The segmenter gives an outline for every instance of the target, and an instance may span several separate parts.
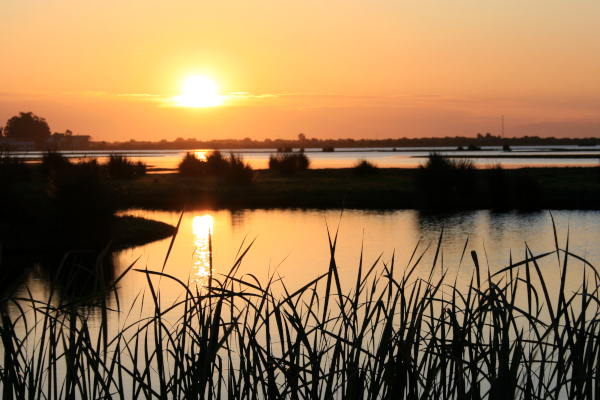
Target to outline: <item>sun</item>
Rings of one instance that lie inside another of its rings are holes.
[[[204,76],[193,76],[186,80],[183,86],[183,94],[177,97],[176,101],[179,106],[186,107],[194,107],[198,108],[203,107],[221,106],[224,100],[224,96],[218,94],[218,86],[210,79]]]

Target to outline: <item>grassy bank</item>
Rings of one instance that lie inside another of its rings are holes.
[[[118,217],[117,212],[123,203],[116,183],[120,180],[129,180],[145,175],[146,168],[143,163],[135,163],[122,156],[112,155],[106,164],[101,164],[92,159],[73,163],[59,152],[47,151],[38,165],[27,164],[6,150],[0,156],[0,245],[4,253],[20,253],[51,252],[73,250],[102,250],[109,242],[119,247],[145,243],[172,235],[175,228],[159,222],[130,217]]]
[[[536,255],[527,248],[526,258],[510,265],[492,276],[473,251],[469,263],[472,270],[470,286],[464,291],[457,290],[453,277],[446,277],[439,244],[429,276],[414,276],[422,258],[417,252],[406,267],[395,265],[394,258],[386,262],[379,259],[371,265],[363,265],[362,255],[358,260],[358,273],[353,287],[341,286],[335,257],[336,237],[330,237],[331,259],[323,260],[323,274],[293,293],[275,276],[267,282],[258,282],[254,276],[236,276],[238,267],[247,251],[243,251],[227,275],[211,276],[207,288],[195,288],[161,272],[147,271],[143,266],[132,265],[125,273],[135,273],[150,286],[144,296],[151,311],[149,316],[137,319],[139,302],[124,310],[110,310],[109,297],[118,295],[117,289],[121,277],[116,278],[111,285],[95,285],[96,291],[79,300],[56,301],[51,289],[47,303],[31,299],[4,299],[0,329],[4,361],[0,370],[0,386],[4,400],[13,398],[71,399],[512,399],[573,398],[573,399],[596,398],[600,393],[600,276],[593,266],[570,252],[568,240],[563,248],[557,241],[555,249]],[[560,271],[560,292],[549,294],[540,262],[553,260]],[[160,296],[160,280],[170,280],[180,285],[182,294],[175,304],[164,304]],[[91,328],[88,309],[81,306],[94,298],[97,312],[94,322],[100,326]],[[116,330],[108,325],[108,313],[117,312],[123,317]],[[580,279],[581,286],[575,294],[565,289],[566,280]],[[274,285],[284,285],[283,297],[275,297],[271,294]],[[585,272],[575,276],[573,265],[581,267]],[[8,312],[8,304],[19,305]]]
[[[78,240],[94,238],[101,249],[111,240],[118,245],[138,244],[167,236],[173,231],[159,223],[132,219],[120,220],[113,217],[117,211],[132,208],[165,209],[177,211],[193,208],[215,209],[266,208],[366,209],[418,209],[431,212],[443,212],[468,209],[519,210],[562,209],[600,210],[600,168],[570,168],[478,169],[449,160],[446,165],[433,162],[433,168],[403,169],[371,168],[359,163],[356,168],[342,169],[299,170],[292,174],[284,174],[276,170],[246,170],[245,180],[233,179],[226,174],[191,176],[176,174],[137,175],[134,179],[122,179],[115,172],[109,180],[100,166],[93,162],[65,166],[59,156],[52,166],[56,172],[22,168],[28,177],[15,179],[14,174],[4,176],[0,183],[3,194],[0,198],[0,240],[5,250],[19,249],[27,251],[61,247],[65,250],[89,245]],[[125,220],[128,224],[127,230],[122,227]]]
[[[392,209],[413,209],[436,208],[435,204],[430,207],[429,197],[440,197],[434,193],[423,193],[418,186],[418,169],[387,169],[379,168],[376,174],[356,174],[353,169],[329,169],[301,171],[293,175],[283,175],[275,171],[257,170],[252,184],[232,184],[219,177],[184,177],[174,174],[148,175],[137,180],[116,182],[123,195],[123,207],[136,207],[180,210],[183,206],[203,208],[321,208]],[[475,170],[472,190],[462,197],[441,200],[448,209],[600,209],[600,168],[528,168],[504,170],[501,177],[493,176],[493,170]]]
[[[58,230],[55,226],[36,223],[32,224],[27,224],[15,222],[0,224],[0,232],[2,236],[2,249],[4,254],[29,254],[39,252],[62,252],[77,249],[100,250],[109,243],[118,248],[140,245],[169,237],[175,232],[175,228],[168,224],[158,221],[129,216],[119,216],[112,219],[109,231],[98,232],[98,236],[80,238],[75,235],[68,235]]]

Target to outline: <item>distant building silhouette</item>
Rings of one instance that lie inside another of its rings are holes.
[[[91,136],[87,135],[74,135],[68,130],[64,133],[56,133],[52,134],[47,143],[49,147],[62,149],[89,148]]]

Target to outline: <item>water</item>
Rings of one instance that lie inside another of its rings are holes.
[[[435,278],[447,273],[447,283],[466,288],[475,272],[470,252],[476,250],[486,278],[488,267],[491,275],[508,264],[523,259],[527,245],[534,256],[554,250],[555,244],[552,216],[555,222],[559,247],[566,248],[568,239],[569,250],[597,266],[600,259],[600,211],[562,211],[526,213],[494,213],[486,210],[442,215],[428,215],[412,210],[385,212],[350,210],[343,213],[333,210],[272,210],[218,211],[198,210],[183,213],[179,232],[174,241],[167,239],[142,246],[123,250],[115,254],[115,277],[131,265],[140,270],[163,271],[194,289],[205,285],[212,255],[215,279],[229,272],[239,254],[251,244],[236,277],[264,285],[272,277],[282,280],[274,285],[274,296],[282,295],[284,283],[290,293],[327,271],[329,264],[329,234],[333,237],[338,232],[336,255],[343,290],[348,294],[355,283],[362,247],[365,270],[377,261],[375,277],[394,261],[394,275],[398,278],[423,254],[423,258],[415,269],[415,275],[426,279],[432,270]],[[121,313],[109,313],[109,337],[122,328],[153,312],[145,273],[131,270],[119,284],[118,295]],[[538,261],[551,296],[559,291],[561,260],[552,255]],[[152,277],[153,286],[159,289],[163,309],[181,299],[184,288],[171,280]],[[27,281],[33,297],[42,301],[48,298],[48,285],[43,274],[36,268]],[[566,293],[574,292],[580,287],[584,265],[582,261],[571,258]],[[156,219],[175,225],[180,217],[180,213],[136,210],[129,210],[130,214]],[[168,326],[176,326],[180,314],[174,312],[164,318]],[[100,317],[92,313],[89,323],[92,330]],[[441,237],[440,253],[434,268],[434,257]],[[140,311],[141,296],[145,297],[146,307]],[[28,297],[27,291],[23,288],[16,296]],[[109,307],[117,308],[116,299],[111,299]],[[24,310],[29,308],[28,302],[23,302]],[[171,254],[165,261],[172,242]]]
[[[251,244],[238,272],[237,277],[252,276],[264,285],[272,276],[279,277],[288,290],[296,290],[327,271],[329,264],[328,228],[332,239],[338,231],[336,258],[343,287],[349,291],[355,282],[362,248],[364,268],[370,267],[381,256],[375,271],[383,271],[383,262],[389,266],[393,257],[397,278],[421,255],[425,254],[415,270],[418,276],[427,278],[433,267],[436,248],[443,230],[440,255],[434,269],[434,275],[439,277],[444,271],[451,284],[456,279],[458,287],[466,288],[475,271],[470,252],[476,251],[483,268],[493,273],[510,264],[511,255],[514,262],[524,259],[527,245],[534,255],[555,250],[552,215],[556,225],[559,247],[565,249],[568,237],[570,251],[595,265],[600,265],[600,211],[562,211],[526,213],[495,213],[488,211],[477,211],[439,215],[426,215],[412,209],[387,212],[350,210],[343,213],[333,210],[273,210],[213,211],[199,210],[185,213],[166,264],[171,238],[117,252],[114,256],[114,276],[118,276],[135,261],[134,268],[163,271],[192,286],[206,285],[209,268],[209,230],[212,238],[213,273],[216,280],[229,272],[239,254]],[[149,289],[144,273],[130,271],[119,285],[118,295],[121,309],[128,310],[136,297]],[[540,265],[551,293],[558,291],[560,267],[554,254],[541,261]],[[36,299],[43,300],[47,297],[49,284],[45,275],[37,267],[26,282]],[[176,226],[180,214],[173,212],[130,210],[131,214],[159,220]],[[184,292],[180,286],[161,279],[160,285],[163,303],[173,302]],[[568,284],[573,291],[580,286],[583,262],[571,258]],[[273,287],[276,294],[282,292],[283,286],[279,283]],[[18,295],[28,296],[24,286]]]
[[[304,149],[311,162],[311,168],[350,168],[359,160],[366,159],[383,168],[415,168],[422,164],[430,152],[437,151],[452,156],[471,157],[477,167],[484,168],[499,164],[506,168],[561,166],[599,166],[600,149],[574,146],[555,146],[551,147],[533,146],[514,146],[511,152],[504,152],[501,147],[483,147],[481,151],[470,152],[458,151],[454,147],[422,148],[397,148],[395,152],[387,148],[338,149],[334,152],[323,152],[319,149]],[[95,157],[100,162],[105,162],[112,153],[124,154],[136,161],[142,161],[150,168],[150,172],[176,169],[181,160],[189,150],[132,150],[111,152],[110,151],[63,151],[64,155],[74,160],[83,160]],[[221,152],[234,152],[240,155],[256,169],[268,169],[268,158],[274,153],[274,149],[228,149]],[[42,152],[26,152],[19,155],[33,161],[41,159]],[[194,150],[200,155],[211,150]],[[533,155],[537,158],[527,158]]]
[[[386,212],[360,211],[346,211],[340,219],[340,211],[258,210],[232,212],[223,210],[188,212],[184,215],[168,261],[164,264],[170,243],[169,239],[122,251],[117,254],[117,274],[136,260],[139,267],[157,271],[163,270],[183,281],[204,282],[208,269],[208,234],[211,230],[214,277],[228,273],[241,249],[252,243],[237,276],[251,274],[264,284],[272,275],[281,276],[288,290],[295,290],[328,270],[329,261],[328,228],[333,237],[339,225],[336,258],[343,286],[350,289],[355,281],[362,247],[364,264],[370,267],[381,255],[381,260],[389,264],[393,256],[397,274],[401,274],[409,264],[413,251],[426,253],[415,271],[422,277],[428,277],[432,267],[437,244],[443,231],[440,256],[434,273],[441,274],[443,269],[453,281],[457,279],[458,286],[465,287],[473,275],[474,266],[469,252],[476,251],[483,267],[493,273],[510,264],[511,253],[514,261],[524,259],[526,244],[534,255],[554,250],[555,246],[550,212],[522,213],[495,213],[488,211],[457,213],[440,216],[425,215],[413,210]],[[560,247],[565,248],[568,234],[570,251],[596,265],[600,259],[600,213],[596,211],[553,211]],[[543,272],[551,291],[556,291],[560,274],[557,259],[555,255],[542,261]],[[121,285],[120,297],[130,299],[146,287],[146,282],[132,272]],[[132,210],[131,213],[175,224],[180,216],[176,213]],[[572,277],[569,281],[574,289],[580,285],[579,277],[583,263],[572,259]],[[172,293],[163,293],[164,298],[176,299],[180,293],[176,290]],[[377,268],[380,272],[384,268],[380,263]]]

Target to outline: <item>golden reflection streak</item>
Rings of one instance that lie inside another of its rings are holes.
[[[207,288],[211,274],[211,258],[210,237],[213,231],[213,217],[207,214],[203,216],[195,216],[193,219],[193,225],[194,243],[196,247],[192,258],[194,273],[191,282],[202,288]]]

